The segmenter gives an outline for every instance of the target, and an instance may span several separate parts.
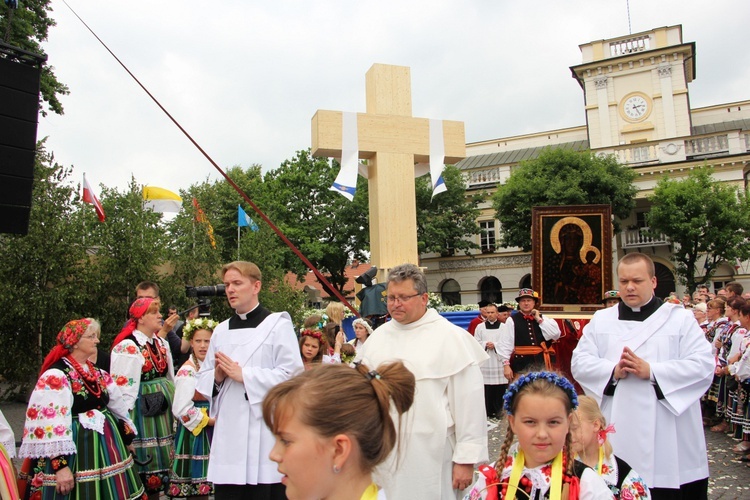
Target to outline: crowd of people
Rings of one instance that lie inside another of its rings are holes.
[[[188,498],[249,499],[320,498],[367,499],[434,498],[451,499],[548,498],[575,499],[707,498],[708,464],[702,424],[714,432],[730,432],[738,441],[734,451],[750,463],[750,355],[747,350],[750,307],[737,283],[718,292],[657,299],[653,261],[645,254],[631,253],[617,267],[619,290],[607,291],[572,354],[572,377],[558,370],[556,343],[563,335],[557,321],[542,314],[539,294],[529,288],[518,291],[518,310],[486,301],[468,333],[429,308],[426,277],[420,268],[409,263],[389,269],[385,290],[389,321],[377,328],[361,317],[353,321],[354,338],[348,341],[343,331],[344,308],[332,302],[324,313],[309,316],[297,330],[287,312],[273,313],[258,303],[263,274],[253,263],[238,261],[225,265],[220,272],[234,315],[222,322],[190,315],[183,323],[175,313],[162,319],[157,286],[143,283],[110,352],[99,347],[100,326],[89,317],[67,322],[44,362],[29,402],[19,456],[25,460],[16,484],[10,459],[16,450],[6,422],[0,417],[0,493],[6,498],[103,499]],[[498,457],[488,455],[487,423],[507,419],[507,433]]]

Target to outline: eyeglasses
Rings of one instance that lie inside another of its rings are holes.
[[[92,340],[97,339],[98,339],[98,336],[96,334],[92,334],[90,335],[84,335],[80,337],[86,339]]]
[[[386,298],[388,303],[400,303],[402,304],[407,302],[413,298],[421,295],[423,294],[417,293],[409,296],[401,296],[397,297],[393,296],[387,296]]]

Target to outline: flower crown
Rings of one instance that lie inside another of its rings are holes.
[[[213,331],[220,323],[210,318],[197,318],[195,319],[191,319],[186,321],[183,327],[183,335],[186,340],[190,341],[194,332],[201,329],[206,330],[213,332]]]
[[[520,378],[509,386],[504,395],[504,409],[508,415],[513,415],[512,408],[513,401],[523,387],[539,379],[543,379],[557,386],[563,390],[570,399],[573,409],[578,408],[578,398],[575,388],[572,383],[564,377],[551,372],[533,372],[521,376]]]
[[[323,343],[322,336],[321,332],[307,329],[301,332],[301,336],[308,336],[317,339],[321,344]]]

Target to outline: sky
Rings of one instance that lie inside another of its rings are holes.
[[[410,66],[414,116],[464,121],[467,143],[585,124],[583,92],[568,68],[581,63],[580,44],[681,24],[684,42],[696,42],[696,78],[689,88],[692,108],[750,99],[750,57],[745,34],[750,23],[750,10],[744,0],[629,0],[382,0],[378,1],[326,0],[273,1],[223,0],[212,2],[164,0],[143,3],[106,0],[66,0],[78,14],[221,167],[261,165],[267,172],[311,145],[311,118],[318,109],[365,112],[365,73],[375,63]],[[66,113],[39,118],[38,138],[47,137],[47,148],[61,165],[72,166],[75,183],[84,173],[96,192],[101,184],[123,190],[131,180],[176,191],[220,175],[72,13],[62,0],[52,0],[52,18],[57,22],[43,46],[59,80],[69,86],[70,94],[61,98]]]

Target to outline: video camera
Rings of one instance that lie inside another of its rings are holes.
[[[197,305],[192,307],[185,311],[178,313],[181,315],[193,309],[198,308],[200,317],[206,317],[210,316],[210,307],[211,301],[208,297],[221,297],[225,296],[225,285],[221,284],[220,285],[200,286],[186,286],[186,297],[197,297]]]

